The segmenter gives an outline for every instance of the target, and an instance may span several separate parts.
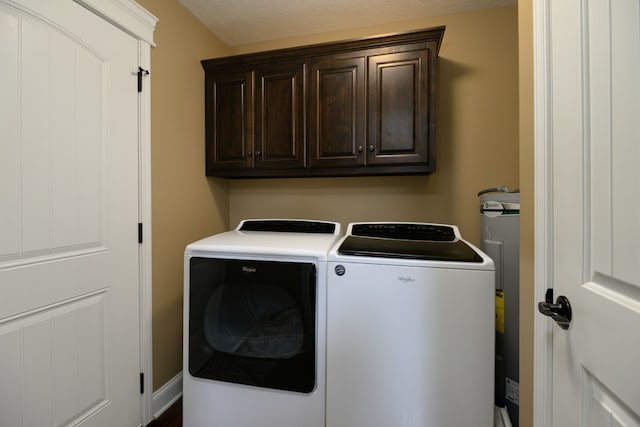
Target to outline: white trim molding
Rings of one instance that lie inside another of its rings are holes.
[[[153,15],[133,0],[112,0],[108,1],[100,0],[73,0],[77,3],[80,4],[138,39],[144,41],[150,45],[155,46],[153,38],[154,29],[158,19]]]
[[[153,393],[153,418],[156,419],[161,415],[179,399],[182,395],[182,371],[170,380]]]
[[[145,425],[151,420],[152,414],[153,366],[152,343],[152,255],[151,176],[151,151],[150,82],[151,74],[142,77],[142,91],[138,95],[138,110],[139,132],[138,138],[139,160],[139,221],[142,225],[142,243],[139,248],[139,257],[140,267],[139,278],[141,355],[140,353],[141,369],[144,374],[142,414]],[[150,45],[141,39],[138,43],[138,65],[146,70],[150,70]]]
[[[552,138],[550,126],[551,120],[551,78],[549,41],[550,33],[549,13],[551,0],[534,0],[533,14],[534,60],[534,199],[535,210],[534,241],[535,248],[534,257],[534,293],[535,301],[544,301],[547,288],[552,287],[553,260],[552,235],[552,186],[553,182],[551,150]],[[533,423],[534,427],[551,427],[552,405],[552,351],[553,347],[552,336],[552,326],[548,318],[539,314],[535,306],[534,333],[534,358]]]

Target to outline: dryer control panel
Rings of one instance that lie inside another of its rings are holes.
[[[415,240],[438,241],[453,241],[457,239],[456,233],[454,227],[447,225],[416,223],[361,223],[359,224],[354,224],[351,230],[351,235],[356,236],[385,238],[394,239]]]

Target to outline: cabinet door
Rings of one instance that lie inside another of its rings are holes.
[[[256,138],[254,150],[254,164],[256,169],[276,169],[301,168],[305,167],[304,133],[304,64],[302,62],[267,64],[256,68]]]
[[[208,176],[219,170],[240,169],[250,168],[252,164],[251,152],[253,143],[252,138],[253,119],[252,96],[252,72],[225,72],[219,73],[207,72],[205,79],[206,102],[205,107],[206,121],[206,167]]]
[[[435,118],[430,112],[432,82],[429,80],[430,50],[420,50],[373,56],[369,57],[368,66],[369,85],[368,112],[367,165],[428,165],[432,171],[434,165],[432,159],[433,148],[429,143],[434,140]]]
[[[365,93],[364,89],[365,73],[365,57],[343,59],[325,58],[312,62],[310,67],[309,138],[309,166],[314,167],[338,167],[363,165],[365,157],[364,150],[364,121]]]

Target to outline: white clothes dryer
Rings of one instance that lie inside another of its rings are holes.
[[[244,220],[235,230],[215,235],[188,245],[185,251],[184,286],[184,310],[183,425],[187,427],[325,427],[326,281],[328,251],[341,235],[340,224],[331,222],[296,220]]]
[[[327,427],[386,427],[395,426],[432,427],[489,427],[493,425],[494,337],[495,320],[494,267],[492,260],[478,249],[461,238],[458,228],[451,225],[416,223],[351,223],[346,234],[329,253],[327,332]]]

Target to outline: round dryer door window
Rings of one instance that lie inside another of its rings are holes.
[[[316,314],[316,266],[311,263],[243,260],[193,257],[190,263],[189,310],[189,372],[196,377],[261,387],[310,393],[315,388]]]

